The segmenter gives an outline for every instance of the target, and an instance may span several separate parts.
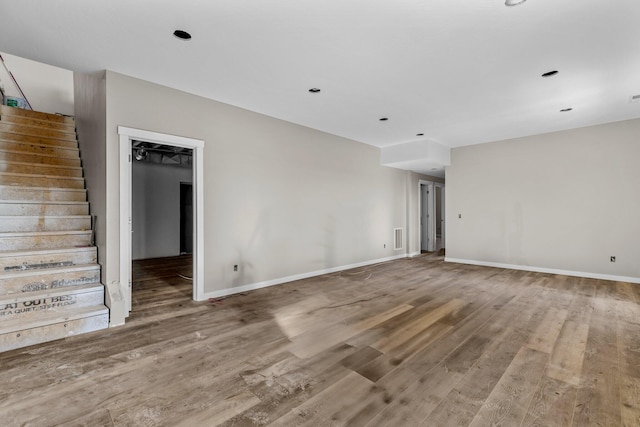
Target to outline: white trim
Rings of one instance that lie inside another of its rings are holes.
[[[571,276],[588,278],[623,282],[636,283],[640,284],[640,278],[636,277],[619,276],[595,273],[546,268],[540,267],[518,265],[499,263],[471,260],[452,258],[445,257],[445,262],[449,262],[466,264],[518,270],[554,274]]]
[[[119,258],[119,264],[120,268],[119,283],[120,292],[124,299],[125,304],[124,311],[126,317],[131,310],[131,182],[132,178],[131,167],[131,141],[128,135],[120,134],[119,139],[120,189],[119,241],[120,239]],[[112,323],[111,326],[117,326]]]
[[[421,255],[421,252],[419,251],[417,252],[413,252],[408,254],[408,257],[412,258],[417,256]]]
[[[407,258],[407,254],[403,254],[393,256],[342,266],[289,276],[285,277],[241,286],[217,291],[209,292],[203,295],[202,301],[210,298],[215,298],[259,289],[272,286],[294,281],[322,275],[359,267],[371,265],[394,260]]]
[[[120,138],[120,286],[125,296],[127,312],[131,310],[130,291],[131,265],[131,229],[130,225],[131,211],[131,143],[132,139],[193,149],[193,184],[195,211],[193,274],[193,300],[203,300],[204,290],[204,228],[204,164],[203,157],[204,141],[202,140],[119,126],[118,131]]]

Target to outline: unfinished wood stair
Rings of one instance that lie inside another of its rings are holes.
[[[0,106],[0,352],[100,329],[108,327],[109,312],[104,305],[104,287],[100,281],[100,267],[97,263],[96,249],[92,243],[91,220],[73,118]]]

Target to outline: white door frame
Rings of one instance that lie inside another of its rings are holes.
[[[435,234],[436,230],[435,199],[435,187],[440,187],[442,192],[442,196],[441,200],[442,204],[442,217],[444,220],[444,196],[445,184],[437,182],[424,180],[420,179],[418,187],[418,215],[418,226],[419,234],[418,232],[419,243],[418,247],[422,250],[422,227],[427,226],[429,235],[433,237],[428,243],[428,250],[431,251],[435,250],[435,246],[436,238]],[[422,185],[431,186],[432,190],[429,197],[431,202],[430,206],[429,219],[428,224],[424,224],[421,222],[422,218],[422,207],[423,203],[422,196]],[[444,239],[445,238],[444,229],[445,223],[442,226],[442,248],[445,244]]]
[[[195,139],[119,126],[118,125],[120,158],[120,283],[124,284],[126,309],[128,314],[131,310],[131,249],[132,183],[132,170],[131,155],[132,141],[136,140],[192,149],[193,155],[194,222],[193,237],[193,299],[198,301],[204,298],[204,244],[202,236],[204,227],[203,203],[204,198],[203,183],[203,155],[204,141]]]

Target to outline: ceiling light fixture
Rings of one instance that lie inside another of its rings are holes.
[[[378,120],[380,121],[386,121],[390,120],[386,117],[383,117]]]
[[[554,76],[559,73],[558,72],[557,70],[553,70],[542,74],[541,77],[545,78],[553,76]]]
[[[308,90],[311,93],[318,93],[322,90],[318,88],[312,88]]]
[[[525,2],[527,0],[506,0],[505,3],[506,6],[514,6],[519,5]]]
[[[135,159],[138,161],[140,161],[145,160],[148,156],[148,152],[143,148],[139,148],[141,149],[138,149],[135,155]]]
[[[564,108],[566,109],[561,109],[560,112],[568,112],[573,110],[573,108]]]
[[[184,40],[189,40],[193,37],[188,32],[181,30],[175,30],[173,33],[174,36],[179,39]]]

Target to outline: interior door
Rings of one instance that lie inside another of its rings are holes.
[[[435,249],[435,238],[436,234],[435,217],[435,193],[433,184],[421,184],[421,195],[420,199],[421,207],[421,216],[420,220],[421,228],[421,251],[433,252]]]
[[[427,203],[427,234],[428,232],[427,251],[430,252],[435,251],[436,235],[436,226],[435,203],[435,192],[433,183],[426,185],[427,189],[427,193],[426,197]]]
[[[428,186],[425,184],[420,184],[420,238],[421,243],[420,251],[427,251],[428,249],[429,234],[428,231]]]

